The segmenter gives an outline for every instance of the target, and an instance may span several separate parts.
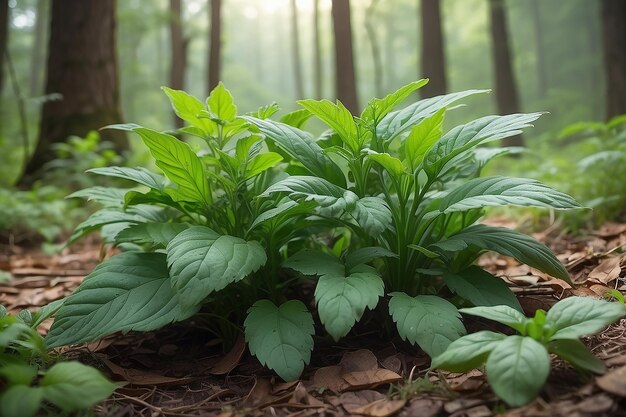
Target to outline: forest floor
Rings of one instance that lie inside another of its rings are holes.
[[[356,415],[376,417],[397,416],[418,416],[483,417],[495,415],[514,416],[626,416],[626,320],[622,320],[595,337],[583,340],[608,367],[607,374],[597,377],[579,374],[561,360],[553,361],[552,372],[538,399],[523,408],[510,409],[497,399],[487,385],[485,376],[478,369],[462,374],[428,371],[429,359],[416,348],[395,339],[383,339],[379,330],[373,331],[365,325],[356,328],[353,336],[336,344],[325,338],[318,338],[311,362],[300,381],[285,383],[264,368],[247,352],[241,339],[225,350],[221,341],[196,328],[174,325],[155,333],[114,335],[96,343],[64,349],[63,354],[97,367],[113,380],[127,383],[109,399],[93,409],[98,416],[172,416],[217,415],[226,417],[245,416],[333,416]],[[551,247],[570,272],[576,288],[508,259],[490,254],[480,259],[481,266],[502,277],[518,295],[523,307],[530,316],[537,308],[547,309],[561,298],[572,295],[601,296],[612,288],[626,293],[626,224],[610,223],[598,230],[578,236],[563,235],[556,226],[534,236]],[[35,250],[12,246],[0,247],[0,303],[14,313],[22,309],[34,309],[69,294],[105,255],[95,240],[53,256],[46,256]],[[487,323],[468,321],[469,330],[484,328]],[[50,323],[46,321],[39,330],[45,334]],[[508,221],[496,221],[499,225],[512,226]]]

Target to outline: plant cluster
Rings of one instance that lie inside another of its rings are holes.
[[[483,251],[496,251],[566,281],[568,273],[546,246],[517,231],[477,223],[486,207],[511,205],[564,209],[580,207],[574,199],[533,179],[478,176],[488,161],[511,150],[481,146],[517,134],[542,115],[538,113],[483,117],[443,132],[444,115],[462,99],[485,91],[472,90],[425,99],[395,110],[407,98],[428,81],[420,79],[383,98],[371,100],[359,116],[352,115],[340,102],[300,100],[301,109],[272,121],[278,107],[274,104],[260,108],[256,113],[239,116],[231,94],[220,83],[204,103],[182,91],[164,89],[177,115],[188,123],[180,132],[200,138],[204,147],[198,152],[176,137],[133,124],[109,126],[137,133],[150,151],[161,174],[144,168],[104,167],[89,170],[93,173],[133,181],[133,188],[90,187],[72,196],[93,199],[104,206],[76,228],[71,241],[97,230],[124,251],[102,262],[61,305],[47,338],[48,347],[87,342],[120,331],[150,331],[194,316],[218,334],[234,335],[242,326],[251,353],[285,380],[297,379],[310,359],[316,319],[306,303],[315,304],[320,323],[335,341],[346,335],[367,310],[386,307],[401,337],[433,356],[443,353],[451,342],[466,334],[457,305],[493,306],[504,305],[521,312],[517,299],[503,281],[473,264]],[[317,138],[303,129],[310,117],[317,117],[331,129]],[[315,282],[314,300],[302,299],[302,279]]]

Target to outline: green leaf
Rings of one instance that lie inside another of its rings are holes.
[[[433,369],[437,368],[444,369],[449,371],[462,373],[481,366],[487,359],[492,350],[497,343],[507,337],[503,334],[490,331],[480,331],[462,337],[453,341],[443,353],[432,359],[431,366]]]
[[[23,385],[30,386],[37,375],[37,367],[29,364],[20,362],[12,363],[3,363],[0,366],[0,376],[6,380],[9,385]]]
[[[365,232],[374,237],[378,237],[383,232],[388,229],[391,225],[392,214],[386,202],[381,197],[364,197],[356,201],[356,203],[350,213]],[[349,199],[344,197],[345,201],[350,201]]]
[[[78,225],[69,239],[69,243],[72,243],[91,232],[100,228],[105,225],[117,223],[126,223],[135,224],[148,222],[148,219],[140,215],[128,212],[105,208],[94,213],[87,219]]]
[[[202,132],[194,132],[194,134],[205,138],[214,134],[216,130],[214,126],[210,121],[198,117],[205,109],[201,101],[195,97],[181,90],[174,90],[167,87],[161,87],[170,100],[172,108],[177,116],[183,120],[191,124]]]
[[[404,142],[405,146],[406,163],[413,173],[418,168],[427,152],[432,147],[435,142],[441,138],[445,113],[446,108],[442,108],[431,116],[424,119],[411,130]]]
[[[225,288],[228,284],[242,280],[265,264],[267,259],[264,248],[256,241],[246,241],[240,238],[227,235],[221,235],[204,226],[193,226],[179,234],[167,245],[167,260],[170,267],[173,287],[179,295],[179,302],[186,308],[201,304],[206,297],[213,292]]]
[[[46,339],[48,348],[92,341],[119,331],[146,331],[158,329],[172,322],[183,320],[197,311],[195,310],[181,310],[176,294],[172,289],[164,253],[146,253],[124,252],[105,261],[96,267],[92,273],[88,275],[75,292],[66,298],[64,304],[58,311],[54,322]]]
[[[308,204],[299,204],[294,201],[288,200],[275,207],[259,214],[250,227],[250,231],[260,225],[275,219],[279,223],[281,218],[288,218],[292,219],[299,214],[307,214],[311,213],[317,204],[313,202],[309,202]]]
[[[248,311],[248,315],[244,323],[245,337],[251,353],[258,358],[260,363],[275,371],[284,381],[292,381],[298,379],[304,369],[304,365],[309,363],[313,345],[314,323],[310,313],[302,302],[295,300],[290,300],[278,307],[268,300],[259,300]]]
[[[46,373],[42,379],[40,384],[44,392],[44,397],[49,401],[56,405],[64,411],[76,411],[90,407],[109,397],[118,386],[110,382],[96,369],[82,364],[75,361],[58,363],[52,366]]]
[[[332,337],[336,341],[347,334],[362,316],[366,308],[374,309],[378,303],[379,297],[384,296],[384,283],[375,269],[365,266],[361,266],[349,276],[327,275],[321,276],[318,281],[315,292],[315,298],[321,322]]]
[[[316,275],[320,276],[324,275],[339,276],[345,276],[345,268],[338,258],[316,250],[305,249],[295,254],[283,262],[282,266],[299,272],[305,275]]]
[[[165,178],[161,175],[160,175],[141,167],[136,168],[122,167],[102,167],[100,168],[95,168],[87,170],[86,172],[93,173],[100,175],[119,178],[126,179],[153,189],[163,191],[165,184]]]
[[[560,301],[553,306],[548,312],[546,318],[546,325],[552,332],[552,336],[549,340],[566,339],[577,339],[583,336],[595,334],[620,318],[626,316],[626,309],[621,303],[613,303],[588,297],[581,297],[573,296]]]
[[[368,151],[367,158],[379,164],[395,178],[400,178],[404,172],[404,166],[400,160],[394,157],[387,153],[378,153],[374,151],[370,150]]]
[[[247,116],[242,117],[242,118],[258,127],[261,132],[269,139],[290,156],[302,164],[308,172],[315,176],[323,178],[333,183],[342,187],[346,185],[345,177],[340,167],[333,162],[324,151],[311,137],[308,133],[283,123],[267,120],[263,120]]]
[[[125,195],[131,190],[111,187],[95,186],[76,191],[65,198],[83,198],[89,201],[95,201],[105,207],[120,209],[124,207]]]
[[[140,135],[156,161],[156,165],[162,170],[168,178],[178,186],[176,194],[172,196],[175,201],[185,201],[198,202],[207,205],[211,203],[212,198],[203,163],[187,144],[170,135],[144,128],[137,128],[133,130]]]
[[[346,270],[350,271],[356,266],[366,264],[376,259],[384,257],[390,257],[397,258],[398,255],[385,248],[381,247],[363,247],[365,248],[360,248],[347,254],[345,261]]]
[[[207,107],[221,120],[227,122],[233,121],[237,115],[237,108],[234,104],[233,98],[231,94],[224,86],[222,82],[219,83],[211,92],[207,100]]]
[[[428,295],[419,295],[415,297],[411,297],[403,293],[390,293],[392,298],[389,302],[389,311],[397,325],[398,332],[403,340],[407,340],[413,344],[418,344],[429,356],[434,357],[444,352],[450,343],[466,333],[461,321],[458,311],[454,305],[440,297]]]
[[[251,178],[255,176],[268,169],[272,168],[282,161],[282,156],[277,153],[273,152],[265,152],[267,153],[260,154],[253,158],[248,164],[246,168],[246,178]]]
[[[490,206],[501,206],[510,205],[564,209],[579,208],[580,206],[573,198],[566,194],[557,191],[538,181],[530,179],[494,176],[490,177],[475,178],[452,190],[441,201],[440,211],[444,213],[463,211]]]
[[[286,124],[299,129],[302,129],[306,123],[313,115],[309,110],[305,109],[299,109],[292,112],[286,114],[281,117],[279,121],[282,123]]]
[[[43,397],[43,390],[39,387],[32,387],[24,385],[16,385],[8,387],[4,392],[0,393],[0,414],[4,417],[34,417],[39,410]]]
[[[362,119],[371,121],[377,123],[392,110],[408,97],[411,93],[425,85],[429,81],[426,79],[420,79],[420,80],[412,82],[400,88],[382,99],[378,98],[375,98],[371,100],[361,114]]]
[[[345,145],[352,150],[355,155],[360,151],[361,145],[359,139],[357,126],[353,116],[347,108],[339,101],[335,104],[326,99],[320,100],[307,99],[298,101],[299,104],[321,120],[337,133]]]
[[[508,337],[495,345],[486,362],[486,371],[489,384],[497,396],[513,407],[517,407],[527,404],[535,398],[545,383],[550,370],[550,358],[545,347],[533,339],[516,335]]]
[[[437,250],[437,249],[452,253],[459,252],[469,248],[475,248],[493,251],[506,256],[510,256],[521,262],[557,278],[570,282],[569,275],[563,266],[549,249],[529,236],[507,228],[494,227],[478,224],[469,227],[441,242],[431,245],[430,249]]]
[[[248,113],[247,114],[261,119],[265,119],[269,118],[280,110],[280,108],[276,102],[273,102],[269,104],[264,106],[259,107],[256,112]]]
[[[554,353],[580,371],[588,371],[599,374],[602,374],[607,370],[603,362],[592,354],[580,340],[576,339],[563,339],[561,340],[553,340],[548,346],[548,350],[552,353]]]
[[[31,325],[32,329],[36,329],[42,322],[55,315],[65,301],[65,298],[62,298],[45,305],[38,310],[33,314],[33,321]]]
[[[178,234],[190,226],[184,223],[144,223],[131,226],[123,230],[115,236],[116,243],[125,243],[148,244],[160,248],[165,248],[170,241]]]
[[[529,320],[526,316],[516,309],[505,305],[501,305],[497,306],[462,308],[458,310],[462,313],[489,319],[506,325],[514,329],[523,334],[525,333],[526,326]]]
[[[459,272],[453,272],[447,271],[442,275],[446,284],[450,289],[476,306],[488,306],[505,305],[522,312],[521,306],[515,295],[509,288],[503,280],[476,266],[471,266]]]

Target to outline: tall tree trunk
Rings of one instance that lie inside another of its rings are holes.
[[[379,0],[371,0],[370,4],[366,9],[365,28],[370,43],[374,72],[374,79],[375,93],[377,97],[381,97],[383,93],[383,66],[379,43],[378,40],[373,19],[375,14],[375,9]]]
[[[218,84],[220,80],[221,60],[221,0],[211,0],[210,17],[210,41],[208,59],[208,87],[209,91],[213,90]]]
[[[49,0],[39,0],[37,4],[36,14],[35,33],[34,41],[31,58],[30,79],[29,93],[31,97],[35,97],[41,95],[43,91],[43,76],[45,72],[45,42],[47,34],[47,30],[49,19]]]
[[[169,19],[171,51],[170,70],[169,87],[178,90],[184,90],[184,79],[187,60],[187,43],[183,33],[182,23],[181,0],[170,0],[170,19]],[[173,114],[174,124],[178,129],[184,126],[184,121]]]
[[[602,59],[593,59],[590,65],[587,77],[589,87],[588,94],[590,101],[591,113],[594,120],[602,120],[605,113],[604,95],[599,93],[603,90],[603,79],[597,75],[604,72],[604,63]],[[584,15],[586,23],[588,48],[586,53],[595,58],[598,51],[602,51],[601,28],[600,29],[601,17],[601,4],[593,4],[592,7],[586,8]]]
[[[421,25],[422,33],[421,40],[422,44],[421,57],[422,77],[429,77],[429,83],[420,89],[421,96],[424,98],[445,94],[447,90],[444,44],[441,21],[440,0],[421,0]]]
[[[507,114],[516,113],[520,111],[519,100],[513,70],[508,35],[504,1],[502,0],[489,0],[490,12],[491,34],[494,67],[495,83],[495,92],[498,111],[501,114]],[[521,135],[503,139],[503,145],[508,146],[523,146],[523,140]]]
[[[604,48],[604,56],[606,76],[606,113],[607,119],[622,114],[626,114],[626,45],[624,41],[626,38],[626,1],[622,0],[603,0],[602,5],[603,36]]]
[[[47,101],[43,106],[38,143],[19,184],[25,185],[30,183],[41,175],[41,169],[44,164],[54,158],[52,144],[64,141],[71,135],[84,136],[91,130],[122,121],[119,100],[117,64],[115,49],[115,0],[101,0],[94,2],[87,2],[83,0],[54,0],[52,4],[48,62],[45,94],[60,93],[63,99],[55,101]],[[106,130],[101,132],[102,139],[113,142],[118,151],[126,150],[128,146],[126,136],[122,131]]]
[[[321,46],[320,32],[319,27],[320,13],[319,0],[314,0],[313,8],[314,6],[313,13],[314,47],[314,84],[315,98],[321,99],[323,95],[322,90],[322,76],[323,78],[322,69]]]
[[[543,24],[540,9],[540,0],[531,0],[532,17],[534,29],[534,35],[536,54],[537,86],[538,91],[537,92],[540,98],[545,97],[548,86],[546,67],[546,57],[543,36]]]
[[[336,94],[338,99],[354,114],[358,114],[358,106],[356,86],[356,80],[354,64],[349,0],[332,0],[332,13],[335,43]]]
[[[290,4],[291,20],[291,39],[292,59],[294,74],[295,91],[298,99],[304,99],[304,93],[302,69],[300,54],[299,29],[298,24],[298,14],[296,0],[291,0]]]
[[[8,42],[9,9],[8,5],[10,0],[0,0],[0,94],[2,93],[3,85],[4,62],[5,56],[5,52],[7,48]]]

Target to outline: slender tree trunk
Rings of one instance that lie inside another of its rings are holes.
[[[531,0],[532,16],[534,30],[536,55],[537,77],[537,92],[540,98],[545,97],[548,86],[546,67],[546,57],[543,36],[543,25],[540,8],[540,0]]]
[[[447,90],[444,44],[441,21],[440,0],[421,0],[421,25],[422,33],[421,40],[422,44],[421,57],[422,77],[429,77],[429,83],[420,89],[421,96],[424,98],[445,94]]]
[[[354,114],[358,114],[358,106],[356,86],[356,80],[353,56],[353,50],[349,0],[332,0],[332,13],[335,42],[335,56],[336,90],[337,98]]]
[[[626,1],[622,0],[603,0],[602,5],[603,36],[604,48],[604,55],[606,78],[606,113],[607,119],[622,114],[626,114],[626,45],[624,41],[626,38]]]
[[[169,87],[178,90],[184,90],[184,81],[187,58],[187,42],[183,35],[182,21],[181,0],[170,0],[170,20],[169,24],[170,30],[171,57],[170,64],[170,72]],[[173,114],[174,125],[178,128],[184,127],[184,121]]]
[[[375,9],[379,0],[372,0],[370,4],[366,9],[365,28],[370,43],[374,72],[374,79],[375,93],[377,97],[381,97],[383,93],[383,66],[379,43],[377,36],[377,32],[373,21],[375,13]]]
[[[296,0],[291,0],[290,4],[291,20],[291,40],[292,58],[294,74],[295,91],[298,99],[304,98],[303,78],[300,51],[300,49],[298,19],[298,14]]]
[[[9,9],[8,5],[10,0],[0,0],[0,94],[2,93],[3,85],[4,63],[5,56],[5,52],[7,48],[8,42]]]
[[[396,50],[394,40],[398,38],[396,21],[393,7],[387,7],[384,18],[385,22],[385,43],[384,54],[386,63],[392,63],[396,62]],[[400,86],[395,84],[397,78],[395,65],[387,65],[385,73],[386,77],[385,91],[391,91]]]
[[[210,40],[208,64],[208,87],[209,91],[213,90],[218,84],[220,80],[221,60],[221,0],[211,0],[210,17]]]
[[[29,184],[41,175],[41,167],[55,157],[51,146],[55,143],[64,141],[71,135],[85,136],[89,131],[122,121],[119,100],[117,64],[115,49],[115,0],[100,0],[93,2],[87,2],[83,0],[54,0],[52,4],[48,62],[45,94],[60,93],[63,99],[55,101],[47,101],[43,106],[38,143],[19,184]],[[112,141],[118,151],[126,150],[128,146],[125,134],[121,131],[105,130],[101,132],[102,140]]]
[[[594,120],[602,120],[605,113],[604,95],[600,93],[603,89],[603,77],[599,77],[598,74],[604,74],[604,63],[602,59],[593,59],[587,77],[589,87],[588,94],[590,98],[591,110],[592,116]],[[601,4],[596,4],[585,10],[586,27],[588,34],[587,38],[588,46],[587,50],[589,55],[595,58],[598,51],[602,51],[601,28],[600,29],[601,17]]]
[[[319,25],[320,15],[319,4],[319,0],[313,0],[314,2],[313,16],[314,44],[314,84],[315,96],[317,99],[321,99],[323,95],[322,90],[322,79],[323,75],[322,70],[321,43]]]
[[[504,0],[489,0],[490,12],[491,33],[495,80],[495,92],[498,112],[502,114],[507,114],[516,113],[520,111],[519,101],[512,64],[511,54],[509,46],[508,32],[506,18]],[[502,141],[505,146],[523,146],[523,140],[521,134]]]
[[[35,31],[35,35],[31,59],[30,80],[29,92],[31,97],[35,97],[41,95],[43,91],[43,76],[45,72],[45,43],[49,18],[49,0],[40,0],[37,2]]]

